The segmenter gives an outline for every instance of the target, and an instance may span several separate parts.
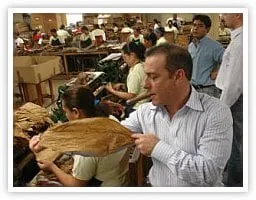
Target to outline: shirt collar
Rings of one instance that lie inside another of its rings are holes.
[[[199,94],[192,85],[191,88],[191,93],[189,98],[186,104],[185,105],[185,106],[190,107],[190,108],[195,110],[202,111],[204,110],[203,107]]]
[[[196,46],[201,43],[202,43],[207,40],[207,36],[205,35],[204,37],[199,40],[195,38],[194,37],[194,41],[192,40],[195,46]]]
[[[235,29],[231,31],[231,40],[232,40],[236,37],[242,33],[243,26],[242,28],[242,26],[240,27]]]
[[[189,98],[185,105],[186,106],[194,110],[203,111],[204,111],[203,107],[199,94],[192,85],[191,87],[191,93]],[[160,108],[163,106],[154,106],[151,102],[150,109],[153,110],[157,110],[155,109]]]
[[[200,39],[199,42],[200,43],[201,43],[207,40],[208,36],[207,38],[207,35],[206,35]]]

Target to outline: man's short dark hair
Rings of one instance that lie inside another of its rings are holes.
[[[211,26],[211,20],[209,16],[208,15],[204,15],[198,14],[200,15],[196,15],[194,16],[192,21],[194,22],[194,20],[199,20],[203,22],[205,24],[206,28],[210,28]]]
[[[174,72],[179,69],[183,69],[188,80],[190,81],[191,79],[192,74],[193,62],[190,53],[185,49],[179,46],[171,44],[166,43],[158,46],[155,46],[151,48],[146,52],[145,56],[146,58],[152,56],[154,56],[158,54],[163,55],[165,55],[166,59],[166,67],[168,71],[173,72]]]

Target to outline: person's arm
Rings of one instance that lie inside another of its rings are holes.
[[[143,45],[144,41],[144,38],[142,34],[140,34],[139,38],[140,36],[140,41]]]
[[[219,70],[219,65],[215,67],[210,74],[210,76],[212,80],[216,80],[217,75]]]
[[[133,112],[129,114],[129,117],[122,121],[121,120],[121,125],[125,126],[127,128],[133,132],[138,133],[142,132],[143,130],[141,126],[140,119],[141,118],[139,113],[140,113],[143,108],[144,108],[145,104],[144,104],[142,105],[138,108],[138,109]]]
[[[181,21],[179,20],[177,20],[177,24],[179,29],[181,28]]]
[[[144,93],[139,95],[134,98],[130,99],[129,99],[125,102],[129,105],[132,105],[137,103],[138,101],[143,100],[150,97],[150,95],[146,92]]]
[[[102,35],[103,41],[106,41],[106,35],[104,31],[103,31]]]
[[[131,43],[134,37],[134,35],[132,33],[128,38],[127,36],[127,40],[128,44],[130,41]]]
[[[49,40],[49,43],[52,47],[52,44],[53,36],[51,36]]]
[[[173,25],[174,37],[175,42],[176,41],[178,33],[179,33],[179,30],[174,26]]]
[[[89,33],[89,34],[91,38],[93,46],[96,46],[96,40],[94,32],[96,31],[92,31],[90,32]]]
[[[119,91],[114,89],[113,88],[111,85],[111,83],[107,85],[106,84],[105,88],[107,91],[116,96],[122,99],[127,100],[135,97],[137,95],[133,93]]]
[[[85,186],[89,183],[88,182],[87,180],[81,180],[77,179],[71,175],[66,173],[63,171],[53,163],[45,160],[41,160],[43,161],[38,161],[39,168],[45,171],[49,171],[55,174],[58,179],[64,186],[75,187],[80,187]]]
[[[239,97],[243,92],[243,49],[242,45],[236,45],[238,46],[233,46],[230,50],[230,55],[229,64],[228,64],[231,69],[229,70],[229,74],[226,74],[227,78],[228,79],[227,84],[225,84],[220,97],[220,100],[226,104],[231,107],[238,99]]]
[[[216,67],[213,68],[210,74],[210,78],[213,80],[215,80],[216,79],[219,68],[222,61],[223,55],[225,50],[221,44],[220,44],[214,49],[213,54],[213,58],[216,64]]]
[[[66,37],[72,37],[72,34],[71,36],[67,30],[66,32]]]
[[[125,83],[116,83],[112,85],[113,89],[116,90],[120,90],[118,91],[122,90],[126,90],[126,88]]]
[[[41,37],[38,41],[38,44],[41,45],[42,45],[42,43],[43,39]]]
[[[213,52],[213,57],[214,61],[218,64],[216,65],[221,64],[223,56],[225,50],[223,46],[219,43],[218,44],[214,49]]]

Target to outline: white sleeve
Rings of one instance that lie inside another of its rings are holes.
[[[102,31],[102,36],[104,41],[106,41],[106,35],[104,31]]]
[[[83,180],[87,181],[89,180],[95,175],[97,167],[96,165],[96,161],[94,157],[86,157],[78,155],[74,155],[73,158],[74,158],[74,162],[72,171],[72,175],[76,178],[80,180]]]
[[[38,42],[38,44],[40,44],[41,46],[43,39],[41,37]]]
[[[226,104],[231,107],[238,99],[239,97],[243,92],[243,53],[242,46],[236,45],[230,49],[230,54],[229,67],[233,70],[229,70],[229,74],[226,74],[228,80],[226,84],[224,84],[220,99],[222,101]]]

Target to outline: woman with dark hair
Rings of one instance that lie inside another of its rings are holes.
[[[123,149],[123,150],[110,154],[104,157],[84,157],[80,155],[73,155],[74,163],[72,171],[72,175],[68,174],[63,171],[52,162],[45,160],[41,160],[37,163],[41,169],[45,171],[49,171],[55,174],[59,181],[65,186],[126,186],[128,183],[128,170],[129,152],[127,149]],[[84,86],[80,85],[76,85],[71,87],[66,90],[62,97],[62,105],[63,109],[66,113],[68,120],[73,120],[85,118],[98,117],[107,117],[111,118],[106,111],[101,108],[101,104],[95,105],[95,98],[93,94],[89,89]],[[38,146],[39,138],[38,136],[34,136],[30,141],[29,146],[31,150],[36,152],[40,147]]]
[[[113,23],[113,29],[114,33],[117,33],[119,29],[117,24],[115,23]]]
[[[62,106],[67,116],[68,120],[78,119],[80,118],[101,117],[108,117],[110,113],[108,113],[100,107],[100,104],[95,103],[95,97],[91,91],[84,86],[80,85],[77,85],[67,89],[63,95],[62,98]]]
[[[155,30],[160,27],[159,24],[158,18],[157,20],[156,17],[153,21],[154,25],[153,29]]]
[[[138,28],[134,27],[133,30],[134,30],[133,34],[130,35],[128,39],[128,42],[132,42],[132,41],[136,43],[142,43],[142,44],[144,43],[144,39],[142,33],[141,35],[141,31],[140,28]]]
[[[53,46],[59,46],[63,44],[61,42],[60,39],[57,34],[57,30],[56,29],[52,29],[50,30],[51,36],[49,40],[49,44]]]
[[[88,49],[93,46],[91,32],[90,34],[89,30],[87,26],[82,26],[81,29],[82,34],[80,36],[80,48],[86,48]]]
[[[66,43],[66,40],[72,38],[72,35],[69,34],[68,31],[65,30],[65,26],[66,25],[62,24],[57,32],[57,34],[61,43],[64,44]]]
[[[156,46],[160,46],[159,45],[164,43],[168,43],[167,39],[164,37],[165,31],[166,30],[162,27],[160,27],[154,30],[155,35],[156,33],[157,39]]]
[[[40,29],[35,29],[37,30],[34,30],[32,38],[32,42],[34,47],[38,48],[41,43],[42,37]]]
[[[165,32],[173,32],[174,34],[174,41],[176,41],[177,37],[178,32],[179,33],[178,29],[174,26],[172,20],[168,20],[167,25],[165,27]]]
[[[117,89],[119,88],[113,88],[111,84],[106,85],[105,87],[109,92],[122,99],[127,100],[134,98],[139,95],[146,92],[146,91],[143,87],[143,83],[145,78],[144,67],[144,62],[143,64],[144,58],[145,48],[143,44],[139,43],[137,45],[134,41],[129,43],[125,44],[122,49],[122,55],[124,60],[127,64],[129,68],[129,72],[127,78],[127,92],[122,92]],[[137,102],[133,107],[133,109],[137,109],[139,105],[147,101],[148,100],[144,100]],[[127,113],[129,113],[134,110],[132,110]]]
[[[34,29],[33,36],[32,37],[34,42],[37,43],[41,37],[41,33],[40,29],[36,29],[35,31]]]
[[[149,33],[148,33],[144,35],[144,45],[146,48],[147,49],[151,47],[156,45],[157,38],[155,33],[153,32]]]
[[[100,28],[98,24],[94,24],[94,30],[91,31],[91,36],[93,41],[93,45],[95,46],[99,46],[103,44],[104,44],[104,43],[106,40],[106,35],[104,30],[100,29]]]

